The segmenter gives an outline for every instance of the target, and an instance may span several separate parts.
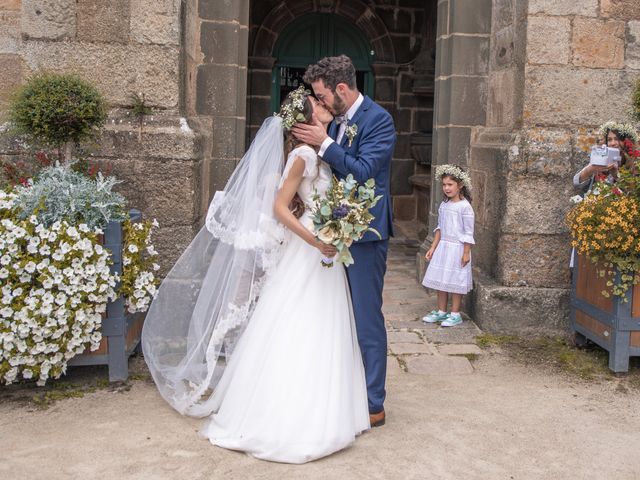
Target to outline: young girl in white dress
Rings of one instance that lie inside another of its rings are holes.
[[[436,168],[436,177],[441,179],[444,197],[438,212],[438,225],[435,231],[433,244],[424,257],[430,262],[423,280],[423,286],[437,290],[438,310],[434,310],[424,317],[423,321],[427,323],[441,322],[441,326],[446,327],[462,324],[460,312],[462,296],[470,291],[472,286],[471,247],[474,243],[474,213],[471,204],[471,183],[469,175],[456,165],[443,165]],[[448,297],[451,293],[452,305],[451,312],[447,314]]]

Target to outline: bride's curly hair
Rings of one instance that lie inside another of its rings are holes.
[[[283,129],[284,141],[284,152],[285,162],[292,150],[303,143],[294,136],[290,129]],[[296,123],[312,123],[313,106],[310,99],[311,94],[304,94],[303,110],[297,110],[295,111],[301,113],[305,120],[298,120]],[[300,218],[304,214],[305,208],[304,202],[300,198],[296,192],[289,206],[290,210],[296,218]],[[284,111],[285,107],[293,108],[293,99],[291,95],[288,95],[282,103],[281,106],[280,112]]]

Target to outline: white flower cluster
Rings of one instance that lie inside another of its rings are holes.
[[[639,138],[637,130],[630,124],[626,123],[620,123],[613,121],[609,121],[599,126],[599,133],[605,139],[610,131],[614,131],[619,136],[621,140],[630,139],[634,143],[638,143]]]
[[[297,89],[290,92],[287,97],[291,99],[291,102],[284,105],[276,115],[282,118],[282,127],[284,130],[288,130],[294,125],[299,122],[304,122],[305,118],[303,114],[305,99],[311,92],[304,87],[304,85],[300,85]]]
[[[450,176],[462,182],[465,187],[470,191],[472,190],[471,177],[459,167],[455,165],[447,164],[436,166],[436,177],[439,181],[443,176]]]
[[[68,360],[85,350],[87,346],[95,350],[99,346],[102,336],[99,330],[108,301],[116,298],[115,288],[117,279],[109,270],[110,252],[102,247],[99,241],[100,229],[92,230],[85,224],[73,226],[64,221],[56,221],[47,228],[34,214],[25,220],[19,220],[13,208],[16,196],[0,190],[0,278],[2,286],[0,293],[0,381],[11,384],[20,375],[25,379],[37,379],[38,385],[43,385],[49,377],[56,378],[65,372]]]
[[[154,272],[160,269],[159,265],[152,260],[158,254],[151,241],[152,227],[159,227],[158,221],[154,220],[151,222],[128,223],[125,227],[125,244],[123,254],[123,279],[121,291],[125,298],[125,305],[129,313],[146,312],[157,293],[157,288],[159,281]]]

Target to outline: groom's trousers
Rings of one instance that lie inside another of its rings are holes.
[[[358,242],[349,247],[355,263],[346,268],[351,292],[358,339],[363,359],[366,377],[369,413],[378,413],[384,409],[387,356],[387,338],[384,317],[382,313],[382,297],[388,245],[389,240]]]

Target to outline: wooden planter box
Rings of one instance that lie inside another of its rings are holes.
[[[609,298],[605,298],[601,293],[606,287],[607,279],[598,275],[596,266],[586,257],[576,255],[571,296],[571,327],[576,336],[576,344],[582,344],[588,339],[606,349],[609,353],[609,368],[615,372],[627,372],[629,367],[629,358],[633,356],[640,356],[640,285],[636,285],[627,291],[627,302],[623,302],[619,297],[613,295]]]
[[[130,314],[125,310],[124,298],[121,296],[107,305],[107,312],[103,319],[101,329],[103,337],[98,349],[94,351],[87,350],[83,353],[73,358],[68,362],[68,366],[108,365],[109,381],[125,381],[128,377],[128,358],[136,349],[140,341],[144,317],[143,313]],[[110,222],[104,232],[104,247],[112,251],[112,259],[113,263],[110,268],[112,273],[122,274],[123,231],[121,222]],[[131,209],[130,218],[135,221],[141,219],[141,212]]]

